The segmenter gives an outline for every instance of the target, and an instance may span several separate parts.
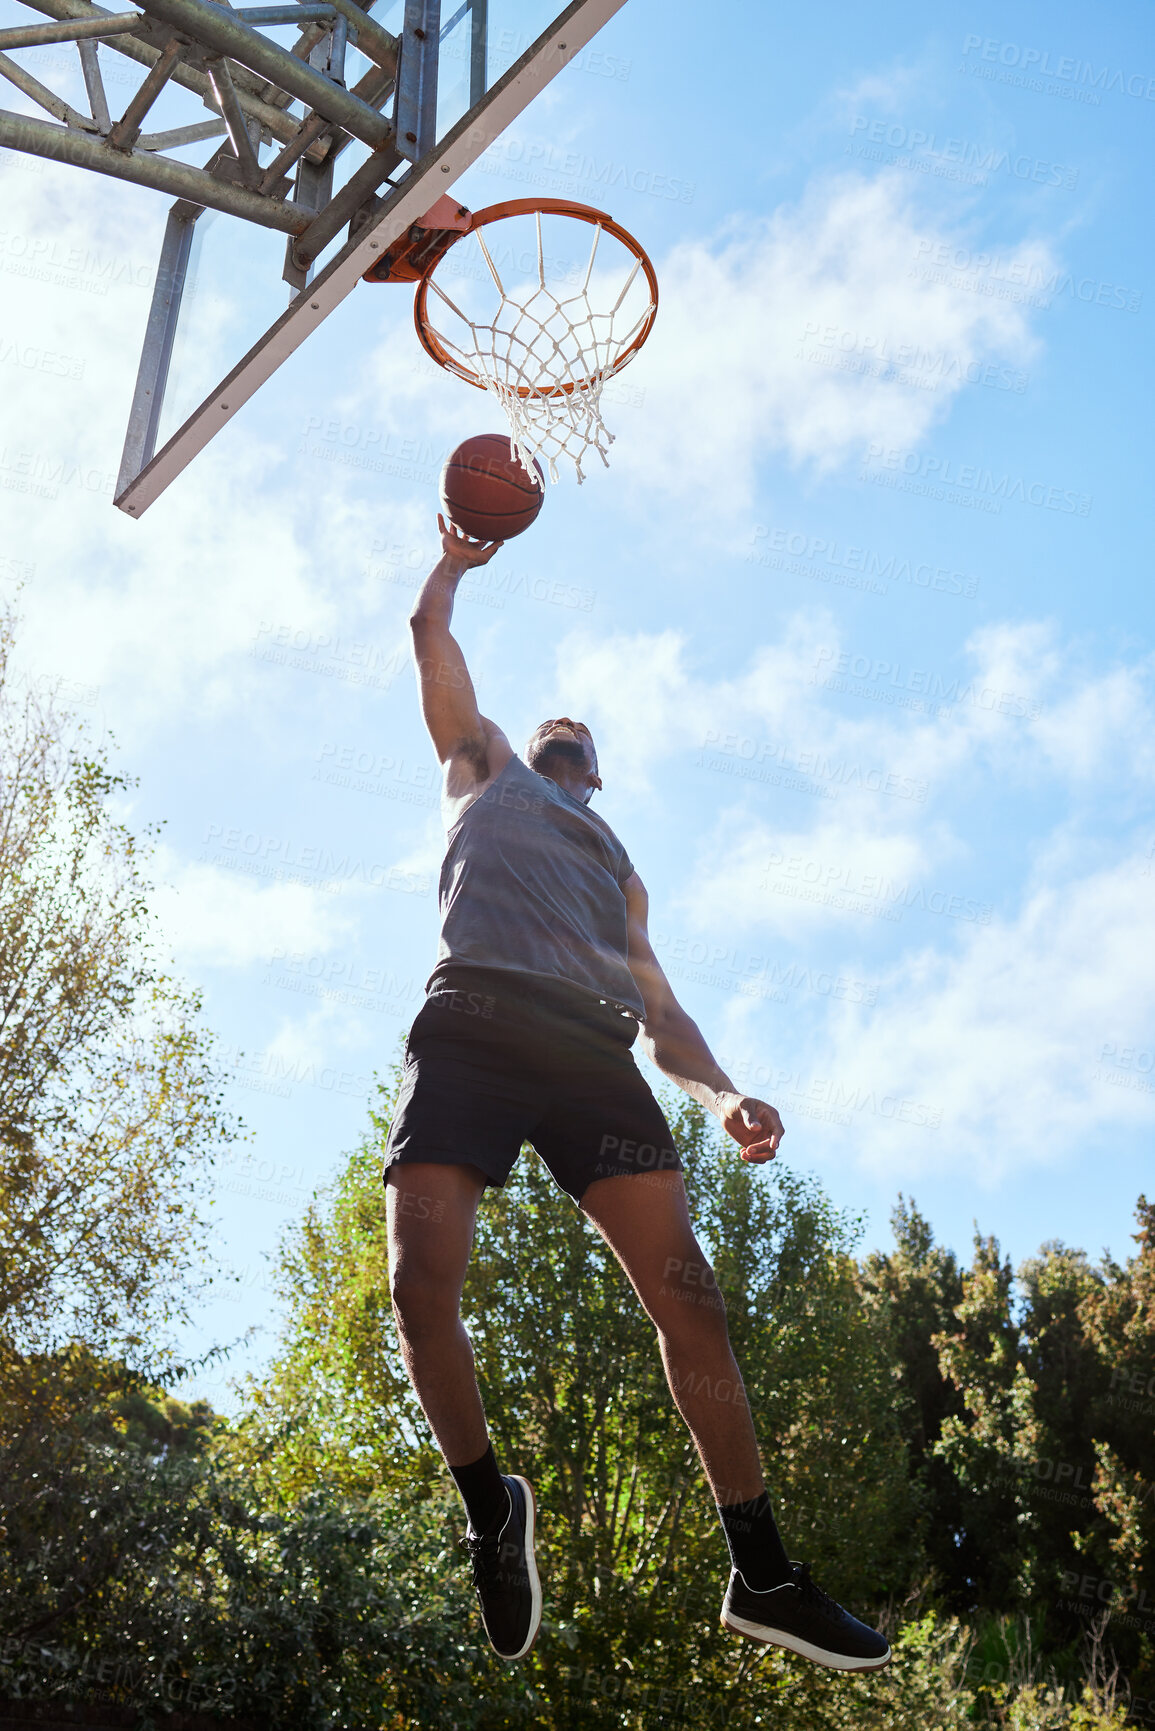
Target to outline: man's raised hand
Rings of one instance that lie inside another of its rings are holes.
[[[752,1097],[729,1094],[720,1097],[718,1114],[724,1128],[731,1137],[741,1145],[742,1158],[753,1163],[763,1163],[774,1158],[778,1150],[784,1131],[777,1109],[767,1103]]]
[[[443,515],[439,513],[437,519],[445,555],[467,567],[481,566],[488,562],[503,545],[502,541],[485,542],[468,536],[451,522],[447,523]]]

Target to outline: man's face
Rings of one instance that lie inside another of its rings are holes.
[[[549,774],[551,769],[562,769],[570,774],[583,772],[597,774],[597,758],[591,734],[586,726],[567,717],[544,721],[535,731],[528,742],[526,760],[529,767],[541,774]]]

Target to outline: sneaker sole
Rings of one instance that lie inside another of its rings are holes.
[[[778,1647],[806,1658],[826,1668],[847,1672],[880,1670],[889,1665],[893,1656],[889,1648],[883,1658],[873,1660],[856,1658],[822,1649],[784,1631],[776,1631],[772,1634],[763,1626],[745,1620],[723,1610],[720,1619],[722,1626],[735,1633],[764,1645]]]
[[[542,1612],[542,1592],[534,1552],[534,1541],[536,1508],[533,1490],[528,1481],[519,1475],[506,1475],[521,1486],[526,1502],[526,1522],[524,1538],[528,1574],[531,1590],[531,1611],[530,1626],[525,1642],[515,1653],[498,1653],[506,1662],[513,1662],[525,1656],[535,1644],[540,1628]]]

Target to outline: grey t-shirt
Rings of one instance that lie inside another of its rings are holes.
[[[626,903],[622,887],[634,869],[619,839],[599,816],[514,756],[489,788],[468,807],[449,831],[439,888],[442,921],[438,955],[430,986],[449,965],[470,965],[565,981],[642,1015],[645,1007],[629,969]]]

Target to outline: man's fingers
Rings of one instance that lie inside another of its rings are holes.
[[[741,1150],[741,1157],[751,1163],[765,1163],[776,1158],[776,1148],[769,1144],[753,1144]]]

